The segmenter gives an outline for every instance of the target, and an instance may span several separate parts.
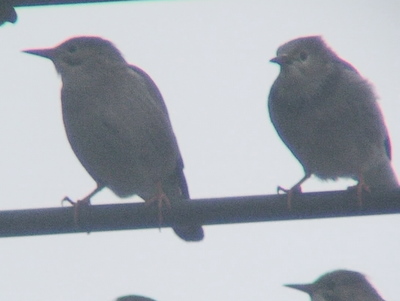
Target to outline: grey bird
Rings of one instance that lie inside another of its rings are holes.
[[[0,26],[7,22],[14,23],[17,21],[17,15],[15,9],[14,10],[13,4],[11,0],[1,0],[0,3]]]
[[[116,301],[154,301],[156,300],[147,297],[135,295],[126,295],[128,296],[123,296],[116,299]]]
[[[324,180],[343,178],[357,179],[357,194],[361,203],[361,191],[391,190],[398,187],[398,181],[391,164],[391,155],[389,135],[374,91],[370,83],[360,75],[352,65],[340,58],[328,47],[319,35],[294,39],[279,47],[277,51],[277,56],[269,61],[280,65],[280,73],[271,88],[268,100],[268,106],[270,118],[279,136],[303,167],[305,176],[289,190],[284,190],[290,192],[301,191],[301,184],[312,175]]]
[[[143,70],[127,63],[120,52],[111,42],[98,37],[83,37],[72,38],[53,48],[28,50],[24,52],[47,58],[53,62],[62,79],[61,97],[63,120],[69,142],[78,159],[97,184],[97,188],[82,200],[88,202],[92,196],[106,186],[121,198],[137,194],[148,203],[157,202],[160,214],[162,205],[170,206],[170,202],[175,203],[190,197],[183,169],[184,165],[162,95],[154,82]],[[177,235],[187,241],[201,241],[204,235],[201,225],[183,225],[173,228]]]
[[[284,286],[302,291],[310,295],[311,301],[384,301],[384,300],[366,278],[364,275],[358,272],[346,270],[338,270],[325,274],[319,278],[314,283],[308,284],[289,284]]]

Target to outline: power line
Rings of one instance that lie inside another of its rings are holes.
[[[105,231],[168,227],[182,223],[192,223],[205,225],[259,222],[359,216],[400,213],[400,190],[374,194],[364,193],[362,208],[358,205],[355,191],[340,191],[297,194],[292,201],[292,210],[287,209],[287,195],[269,195],[200,199],[176,203],[171,210],[163,212],[163,223],[159,225],[157,208],[153,206],[147,206],[143,203],[135,203],[100,205],[81,205],[77,208],[71,207],[0,211],[0,237],[8,237]]]

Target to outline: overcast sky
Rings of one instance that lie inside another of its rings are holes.
[[[400,1],[281,1],[166,1],[17,8],[18,23],[0,26],[1,56],[0,138],[1,210],[58,207],[65,194],[77,200],[96,186],[74,155],[64,133],[59,95],[61,82],[51,61],[20,52],[24,49],[51,47],[73,36],[96,35],[110,40],[120,49],[127,61],[146,70],[158,85],[165,99],[186,166],[185,171],[192,198],[269,194],[275,193],[278,184],[288,188],[302,177],[302,168],[280,140],[269,120],[265,102],[270,88],[279,71],[279,66],[269,63],[279,45],[296,37],[319,34],[343,58],[350,62],[375,85],[392,139],[394,168],[400,171],[400,78],[398,74],[400,67]],[[400,258],[400,216],[387,216],[206,226],[204,242],[189,244],[181,241],[170,229],[60,235],[0,239],[0,299],[10,301],[110,301],[125,294],[142,294],[159,301],[248,301],[307,301],[308,295],[281,286],[286,283],[312,282],[323,273],[340,268],[356,270],[365,273],[388,301],[399,301]],[[348,180],[328,184],[312,178],[303,186],[305,191],[344,189],[355,182]],[[137,199],[120,199],[105,189],[92,200],[94,204],[129,202]]]

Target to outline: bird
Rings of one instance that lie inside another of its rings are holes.
[[[311,301],[384,301],[384,300],[363,274],[355,271],[345,270],[337,270],[324,274],[313,283],[309,284],[288,284],[284,286],[299,290],[310,295]]]
[[[116,301],[154,301],[156,300],[147,297],[136,295],[126,295],[128,296],[123,296],[116,299]]]
[[[358,181],[356,187],[358,203],[362,206],[362,191],[386,191],[398,188],[398,181],[391,163],[391,150],[389,134],[372,84],[364,78],[360,74],[352,65],[338,56],[325,42],[321,36],[306,36],[289,41],[278,48],[276,56],[269,61],[280,65],[280,73],[272,85],[268,98],[269,117],[278,135],[302,166],[304,170],[304,176],[290,189],[277,188],[288,193],[288,207],[291,207],[291,197],[294,193],[301,192],[301,186],[312,174],[323,180],[336,180],[340,178],[349,178]]]
[[[76,156],[97,185],[93,191],[81,200],[90,203],[91,197],[106,187],[122,198],[137,195],[148,204],[157,203],[161,220],[161,211],[163,207],[168,209],[171,205],[190,198],[187,183],[183,170],[184,164],[161,92],[148,74],[137,66],[128,64],[118,49],[110,41],[97,36],[78,36],[71,38],[52,48],[24,50],[24,52],[46,58],[52,61],[62,80],[61,99],[63,122],[70,145]],[[185,241],[202,241],[204,234],[201,225],[185,225],[173,227],[176,234]]]
[[[17,21],[17,15],[15,10],[13,6],[13,2],[9,0],[3,0],[1,1],[0,2],[0,26],[7,22],[14,23]]]

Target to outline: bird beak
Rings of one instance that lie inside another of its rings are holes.
[[[271,59],[270,58],[270,62],[275,63],[281,65],[286,63],[289,62],[289,59],[287,55],[282,55],[280,56],[275,57]]]
[[[313,291],[314,286],[311,284],[286,284],[288,285],[284,285],[284,286],[295,289],[299,290],[306,293],[311,294]]]
[[[23,50],[23,52],[30,54],[36,55],[39,56],[46,58],[51,59],[54,57],[55,53],[55,49],[53,48],[49,48],[47,49],[39,49]]]

